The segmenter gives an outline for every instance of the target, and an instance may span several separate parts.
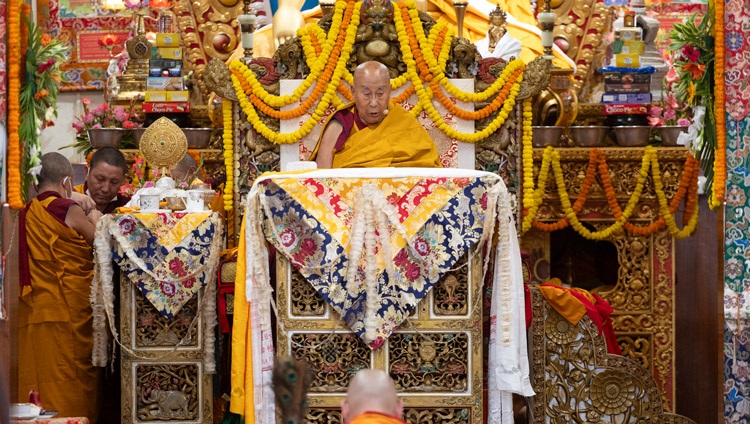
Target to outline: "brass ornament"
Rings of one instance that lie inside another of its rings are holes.
[[[534,96],[549,86],[550,78],[551,62],[541,56],[539,56],[526,65],[523,75],[517,100],[519,100]]]
[[[217,59],[212,59],[208,64],[205,71],[204,82],[206,88],[209,92],[213,92],[223,98],[234,101],[238,101],[238,99],[231,81],[231,72],[224,61]]]
[[[187,139],[183,131],[174,123],[166,117],[161,117],[152,124],[145,130],[140,142],[140,151],[150,166],[155,169],[171,169],[182,159],[187,152]]]

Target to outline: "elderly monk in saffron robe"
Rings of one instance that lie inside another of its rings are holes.
[[[315,160],[319,168],[388,167],[442,167],[436,147],[429,135],[419,122],[399,105],[390,103],[390,77],[386,66],[378,62],[370,61],[359,65],[355,70],[352,91],[354,103],[346,106],[334,113],[325,124],[320,139],[311,156],[311,160]]]
[[[72,166],[64,156],[54,152],[42,155],[38,189],[39,195],[28,203],[22,211],[19,226],[19,271],[21,288],[18,311],[19,400],[24,401],[32,390],[39,391],[44,408],[59,411],[59,417],[86,417],[95,423],[99,412],[99,395],[100,369],[93,366],[91,358],[93,346],[92,311],[89,300],[93,268],[92,247],[96,223],[103,214],[94,208],[86,215],[82,207],[73,201]]]
[[[342,415],[345,423],[352,424],[403,424],[406,422],[402,419],[403,411],[403,403],[397,394],[395,384],[391,378],[384,370],[364,369],[356,373],[349,385],[346,398],[342,402]]]

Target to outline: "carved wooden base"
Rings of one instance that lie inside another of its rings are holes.
[[[277,256],[277,300],[280,325],[277,335],[277,354],[281,356],[291,355],[308,362],[314,370],[314,376],[309,392],[308,400],[311,407],[307,417],[309,423],[341,423],[340,405],[353,374],[361,368],[375,368],[387,370],[404,396],[405,418],[409,423],[469,423],[478,424],[483,422],[482,397],[484,378],[483,364],[482,291],[481,257],[469,255],[469,266],[463,266],[468,260],[463,259],[444,277],[418,306],[412,317],[395,332],[380,349],[373,351],[346,327],[306,280],[283,257]]]
[[[121,298],[120,315],[122,394],[122,424],[156,423],[209,424],[213,422],[213,406],[212,375],[206,374],[203,367],[203,327],[201,318],[195,320],[203,294],[194,297],[171,319],[164,318],[134,286],[121,276],[120,294]]]

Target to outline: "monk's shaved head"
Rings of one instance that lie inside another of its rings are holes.
[[[67,158],[61,154],[56,152],[45,153],[41,158],[41,170],[38,176],[38,185],[40,186],[61,183],[65,177],[72,177],[73,173],[73,169],[71,164]]]
[[[346,398],[342,403],[342,414],[346,422],[350,421],[363,412],[377,412],[401,418],[403,411],[403,405],[401,400],[397,395],[396,387],[392,379],[384,370],[363,369],[356,373],[349,385]]]
[[[355,88],[358,80],[362,80],[364,78],[371,78],[386,83],[390,88],[390,75],[387,67],[382,63],[375,61],[368,61],[357,66],[353,74]]]

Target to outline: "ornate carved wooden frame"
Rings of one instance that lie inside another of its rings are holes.
[[[589,317],[585,316],[575,325],[563,318],[544,298],[535,286],[531,284],[530,289],[533,315],[531,328],[532,370],[532,384],[536,394],[533,404],[534,423],[558,422],[642,422],[695,424],[691,419],[666,412],[653,375],[640,362],[623,356],[608,354],[604,338],[599,334],[599,330]]]
[[[622,233],[616,234],[609,240],[616,247],[619,265],[617,282],[613,289],[597,293],[609,302],[614,309],[612,319],[623,354],[652,372],[661,395],[665,411],[674,411],[675,387],[674,256],[674,241],[666,229],[651,236],[638,236]],[[605,148],[609,170],[620,205],[625,204],[632,193],[639,173],[644,152],[642,148]],[[567,190],[573,197],[579,191],[589,158],[589,149],[581,148],[558,149]],[[678,187],[687,151],[681,148],[663,148],[658,151],[666,196],[671,199]],[[582,222],[596,229],[607,227],[614,222],[602,189],[598,184],[594,184],[580,217]],[[646,225],[658,218],[659,206],[650,176],[646,182],[642,197],[630,221]],[[551,179],[547,186],[544,202],[536,219],[553,223],[565,215],[560,204],[555,183]],[[549,234],[536,230],[527,233],[522,240],[522,248],[529,252],[541,252],[549,260]],[[534,149],[535,164],[534,173],[538,173],[542,155],[542,149]]]

